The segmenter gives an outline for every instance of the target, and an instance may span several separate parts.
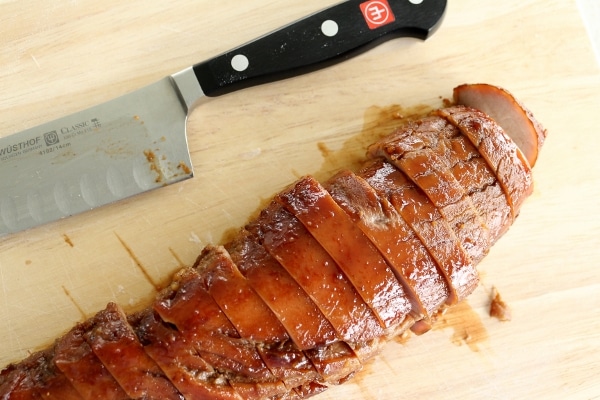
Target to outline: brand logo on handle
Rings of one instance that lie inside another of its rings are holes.
[[[373,0],[362,3],[360,7],[366,22],[371,30],[379,28],[395,21],[395,17],[391,8],[387,0]]]

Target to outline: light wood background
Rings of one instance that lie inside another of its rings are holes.
[[[191,180],[72,218],[0,239],[0,367],[46,345],[78,321],[101,309],[108,301],[116,301],[130,311],[148,302],[158,285],[164,284],[180,265],[192,263],[204,244],[220,242],[234,229],[242,225],[269,197],[304,173],[323,178],[342,166],[353,165],[363,153],[379,111],[394,104],[439,106],[455,85],[467,82],[486,82],[504,86],[525,102],[549,131],[548,140],[535,169],[536,192],[524,207],[516,224],[481,264],[482,283],[474,295],[430,334],[406,341],[390,343],[383,355],[350,383],[321,395],[320,399],[600,399],[600,197],[600,73],[574,0],[450,0],[447,17],[441,29],[427,43],[411,39],[397,39],[340,65],[302,77],[250,89],[206,102],[192,114],[187,126],[196,177]],[[185,1],[0,0],[0,137],[129,92],[335,2],[311,0]],[[496,286],[513,311],[512,322],[501,323],[487,315],[491,287]]]

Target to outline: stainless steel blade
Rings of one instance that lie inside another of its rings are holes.
[[[191,68],[131,93],[91,108],[0,139],[0,235],[15,232],[82,212],[156,188],[162,187],[192,177],[193,171],[187,144],[186,131],[187,116],[194,103],[203,95]]]

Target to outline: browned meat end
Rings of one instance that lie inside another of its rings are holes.
[[[547,132],[528,109],[507,90],[488,84],[466,84],[456,87],[453,91],[454,101],[458,104],[468,106],[482,111],[496,121],[511,138],[527,158],[529,164],[532,168],[537,160],[538,154],[547,136]]]

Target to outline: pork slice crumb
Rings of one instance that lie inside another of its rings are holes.
[[[492,287],[492,292],[489,315],[503,322],[512,320],[512,314],[510,308],[504,301],[501,297],[496,287]]]

